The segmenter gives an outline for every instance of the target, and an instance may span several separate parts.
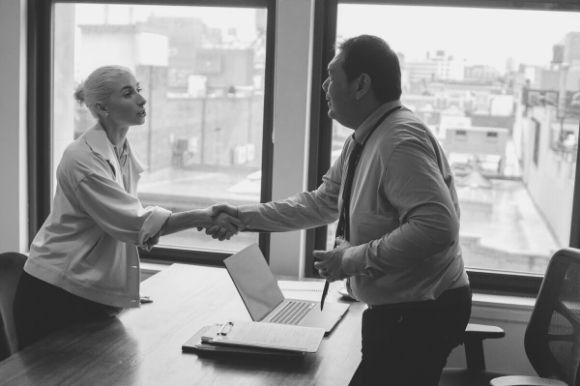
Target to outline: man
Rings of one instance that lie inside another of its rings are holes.
[[[408,109],[400,104],[401,74],[397,55],[381,38],[363,35],[345,41],[328,67],[328,77],[322,85],[328,104],[328,116],[354,131],[353,136],[347,139],[341,155],[324,176],[322,184],[314,191],[301,193],[285,200],[235,208],[224,205],[215,206],[214,211],[224,211],[239,218],[246,230],[283,231],[315,227],[335,221],[340,213],[337,247],[329,251],[314,251],[315,265],[320,275],[331,281],[347,278],[347,288],[351,295],[369,306],[363,313],[362,330],[362,361],[353,380],[356,384],[410,386],[436,385],[451,349],[460,343],[470,315],[471,293],[459,246],[459,207],[450,167],[442,149],[427,127]],[[214,228],[207,231],[218,237],[220,231]],[[355,173],[348,177],[349,162]]]

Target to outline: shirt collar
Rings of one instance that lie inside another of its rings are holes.
[[[84,135],[85,141],[92,151],[100,155],[107,160],[117,160],[117,156],[113,144],[109,140],[103,127],[98,123],[88,130]],[[132,155],[131,148],[128,140],[126,138],[121,148],[121,157],[130,156]]]
[[[102,157],[111,165],[112,165],[114,170],[120,169],[120,163],[115,152],[113,145],[107,136],[105,129],[98,123],[86,131],[83,136],[85,142],[91,151]],[[141,174],[145,169],[141,163],[133,153],[128,139],[125,139],[125,142],[123,146],[123,157],[130,161],[134,171]],[[121,173],[115,172],[115,177],[120,174]]]
[[[116,157],[113,145],[111,143],[108,138],[104,129],[98,122],[96,125],[87,130],[84,135],[84,139],[87,144],[92,151],[98,154],[108,161],[116,160]]]
[[[366,139],[379,119],[389,110],[397,106],[401,106],[400,100],[393,101],[387,102],[380,106],[365,119],[355,130],[353,134],[353,137],[356,142],[360,144],[364,143]]]
[[[103,127],[98,123],[83,134],[85,141],[91,150],[92,151],[98,154],[111,164],[115,165],[119,163],[113,146],[109,140]],[[132,152],[129,141],[126,138],[123,148],[123,156],[131,160],[135,167],[137,172],[140,173],[144,171],[144,167]]]

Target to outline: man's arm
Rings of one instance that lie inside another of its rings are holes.
[[[272,201],[267,203],[244,205],[236,207],[225,204],[214,205],[214,214],[223,213],[239,219],[241,223],[241,230],[263,232],[277,232],[311,228],[327,224],[336,220],[338,215],[338,195],[340,190],[341,166],[339,159],[324,176],[322,184],[315,191],[299,193],[284,200]],[[210,226],[205,232],[213,236],[219,233],[219,228]]]

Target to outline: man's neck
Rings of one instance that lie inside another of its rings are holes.
[[[356,125],[353,126],[354,131],[355,130],[372,114],[379,108],[384,104],[375,100],[372,103],[368,103],[362,106],[361,105],[360,112],[356,115],[360,118],[357,121]]]

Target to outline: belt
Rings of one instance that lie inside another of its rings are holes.
[[[456,305],[458,300],[466,298],[471,298],[471,289],[469,285],[446,290],[436,299],[432,300],[422,300],[418,301],[372,305],[367,305],[367,308],[373,311],[403,309],[427,307],[436,306],[434,307],[449,305]]]

